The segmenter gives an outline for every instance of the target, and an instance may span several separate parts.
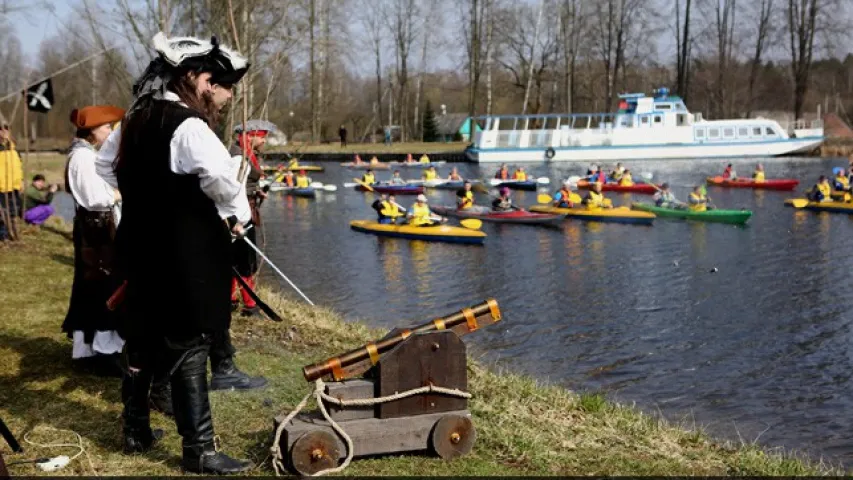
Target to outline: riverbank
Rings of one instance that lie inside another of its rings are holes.
[[[821,157],[848,157],[853,155],[853,138],[831,137],[833,138],[827,138],[818,149]]]
[[[751,445],[731,445],[710,439],[690,424],[676,425],[642,414],[634,408],[609,402],[599,395],[580,395],[513,374],[491,371],[478,362],[470,362],[469,387],[474,396],[470,404],[479,437],[471,454],[450,463],[426,456],[410,455],[354,461],[345,473],[351,475],[805,475],[843,473],[828,467]],[[118,381],[78,375],[70,365],[70,342],[58,331],[67,307],[71,281],[73,252],[67,225],[52,219],[48,228],[23,227],[22,242],[0,246],[0,415],[20,439],[34,429],[31,440],[41,442],[69,442],[69,435],[49,428],[71,429],[83,436],[86,453],[59,473],[82,475],[179,475],[180,440],[170,419],[154,413],[152,423],[168,432],[162,445],[149,454],[129,457],[120,453],[120,403]],[[226,452],[260,463],[254,474],[272,474],[267,456],[273,416],[289,411],[310,388],[301,375],[301,366],[354,347],[384,333],[351,320],[347,322],[327,308],[311,308],[265,288],[259,293],[284,319],[284,323],[234,318],[233,334],[241,369],[268,377],[270,385],[266,390],[246,393],[215,392],[211,395],[217,432]],[[29,447],[25,455],[8,455],[8,446],[0,444],[7,461],[75,453],[73,448],[48,449]],[[13,476],[39,473],[32,465],[11,466]],[[424,318],[448,311],[423,312]]]

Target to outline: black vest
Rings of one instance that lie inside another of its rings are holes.
[[[173,102],[153,101],[149,121],[139,126],[139,133],[128,137],[129,131],[122,131],[122,151],[126,154],[116,170],[116,176],[123,200],[122,217],[116,238],[119,271],[128,282],[125,302],[128,318],[127,331],[128,337],[165,336],[173,338],[186,338],[227,329],[230,324],[231,240],[227,225],[220,217],[213,201],[201,190],[199,176],[174,174],[170,168],[170,142],[175,131],[182,122],[198,114]],[[132,118],[125,127],[132,127]]]

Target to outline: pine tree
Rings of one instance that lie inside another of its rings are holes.
[[[437,126],[435,116],[430,102],[427,100],[424,111],[424,115],[422,124],[423,126],[423,142],[433,142],[437,141],[438,135]]]

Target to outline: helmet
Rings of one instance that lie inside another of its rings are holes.
[[[302,175],[305,175],[306,173],[307,172],[303,169],[302,169],[298,172]]]
[[[426,203],[427,201],[426,195],[420,194],[416,198],[418,202],[422,202]]]
[[[510,189],[507,187],[501,187],[499,191],[502,196],[508,195],[510,193]]]
[[[566,180],[563,182],[563,186],[570,188],[572,184],[569,180]]]

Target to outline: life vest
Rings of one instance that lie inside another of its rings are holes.
[[[498,179],[505,180],[509,179],[509,173],[507,169],[501,169],[496,173],[495,178]]]
[[[613,180],[617,181],[621,180],[621,179],[623,175],[623,171],[618,169],[616,169],[612,172],[611,172],[610,176]]]
[[[430,159],[429,158],[425,153],[419,160],[420,163],[430,163]]]
[[[727,179],[732,177],[732,170],[730,167],[726,167],[722,175],[722,177]]]
[[[525,181],[527,180],[527,176],[526,172],[525,172],[518,171],[514,172],[513,177],[514,180]]]
[[[473,191],[467,191],[462,194],[458,196],[458,209],[467,209],[473,207],[474,200]]]
[[[399,210],[399,208],[395,205],[386,200],[380,203],[380,214],[386,217],[395,218],[402,215]]]
[[[431,216],[431,212],[427,204],[420,205],[416,203],[411,207],[411,211],[412,217],[409,221],[410,224],[417,226],[424,225],[432,223]]]
[[[825,199],[829,199],[831,195],[831,189],[830,185],[822,183],[817,185],[818,189]]]
[[[309,180],[308,176],[300,175],[296,177],[296,187],[299,188],[308,188],[309,186]]]
[[[839,190],[845,190],[849,188],[849,181],[847,177],[842,176],[838,175],[840,176],[836,176],[834,180],[836,185],[836,189]]]
[[[706,197],[700,194],[693,193],[691,192],[689,196],[690,201],[689,204],[689,209],[692,211],[699,212],[706,211],[707,207],[705,203]]]
[[[297,168],[298,166],[298,160],[296,159],[291,159],[289,162],[288,167],[291,168]]]
[[[753,180],[756,182],[764,182],[765,180],[765,175],[764,171],[755,171],[753,175]]]
[[[565,188],[560,188],[562,189],[558,192],[559,198],[555,199],[555,203],[558,207],[564,205],[569,208],[573,207],[572,195],[573,195],[571,191]]]
[[[374,174],[366,173],[365,173],[362,178],[362,182],[369,185],[372,185],[376,183]]]
[[[634,184],[632,179],[632,175],[629,173],[621,175],[621,176],[619,180],[619,185],[624,186],[633,186]]]
[[[377,157],[375,156],[373,156],[370,160],[370,164],[376,164],[380,163]]]
[[[293,187],[295,184],[295,180],[293,175],[285,175],[282,181],[289,187]]]
[[[424,180],[433,180],[437,179],[437,173],[434,171],[430,170],[426,170],[423,175]]]
[[[588,208],[603,208],[604,204],[604,194],[593,191],[589,191],[585,200],[585,202]]]

